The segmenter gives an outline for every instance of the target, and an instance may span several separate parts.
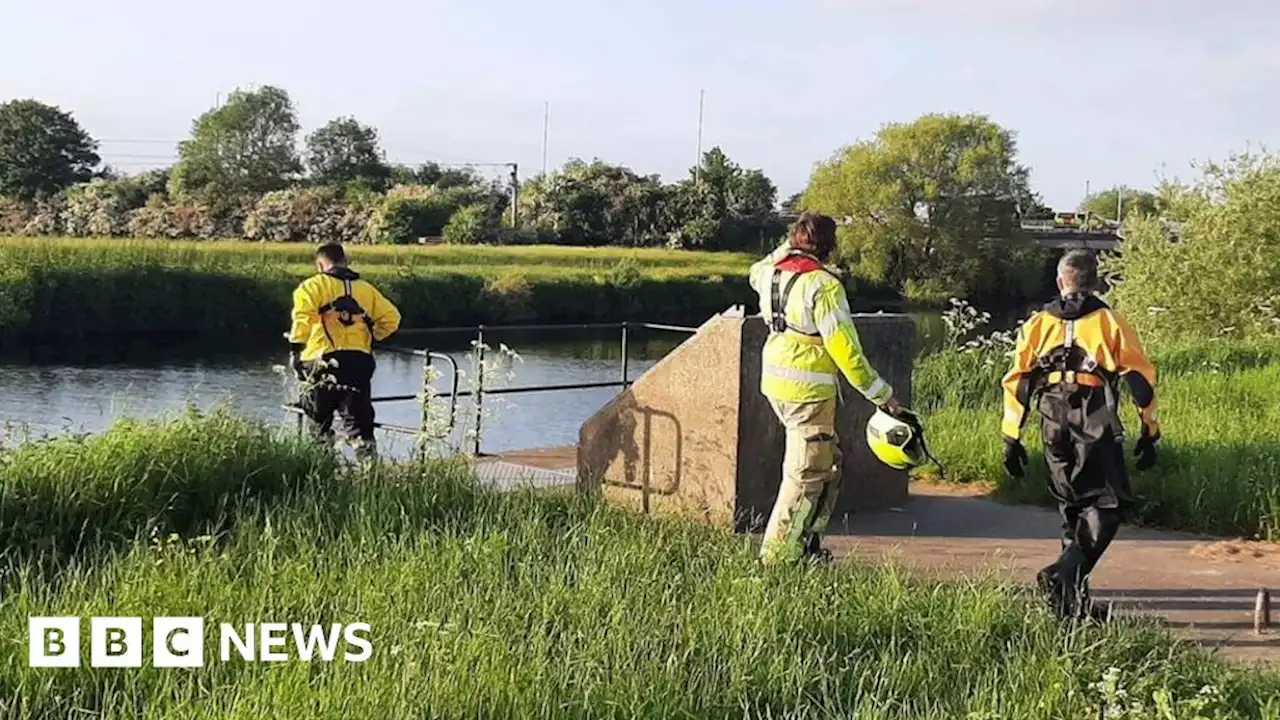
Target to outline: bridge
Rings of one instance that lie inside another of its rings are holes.
[[[1109,251],[1118,248],[1124,238],[1117,231],[1088,231],[1073,229],[1028,229],[1024,227],[1023,234],[1033,239],[1039,246],[1049,249],[1085,249],[1097,251]]]

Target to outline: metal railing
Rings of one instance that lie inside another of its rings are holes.
[[[432,399],[445,398],[449,399],[449,421],[442,433],[446,436],[456,428],[458,398],[474,398],[475,409],[472,454],[477,457],[482,456],[481,446],[484,396],[613,388],[625,388],[630,385],[628,347],[630,330],[646,330],[694,334],[699,328],[655,323],[620,322],[612,323],[522,325],[483,325],[402,331],[405,334],[454,334],[471,332],[475,334],[473,342],[477,372],[471,389],[459,390],[459,369],[457,361],[451,356],[424,348],[416,349],[393,346],[381,346],[376,350],[412,355],[423,359],[421,386],[418,393],[376,396],[370,399],[374,403],[417,401],[421,404],[421,425],[417,428],[375,421],[375,428],[415,436],[419,441],[420,451],[424,451],[430,424],[430,403]],[[621,365],[620,380],[495,388],[484,388],[484,360],[488,349],[485,343],[485,333],[567,331],[618,330],[620,334]],[[446,392],[435,392],[432,383],[434,378],[433,367],[437,360],[451,365],[451,389]],[[305,413],[298,404],[283,405],[285,410],[298,415],[300,433],[305,423]]]

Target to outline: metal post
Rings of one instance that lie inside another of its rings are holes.
[[[700,90],[697,135],[697,155],[694,168],[695,176],[695,186],[700,184],[701,171],[701,165],[703,160],[702,153],[703,117],[705,90]]]
[[[519,190],[518,167],[518,163],[511,163],[511,185],[512,207],[512,228],[519,228]]]
[[[548,143],[549,135],[549,101],[544,103],[544,129],[542,153],[542,175],[546,176],[547,172]]]
[[[484,326],[480,325],[477,330],[477,366],[476,385],[474,393],[475,411],[476,409],[475,419],[473,455],[479,458],[481,449],[482,401],[483,395],[485,350],[484,341]]]
[[[428,350],[424,348],[422,352],[422,368],[420,392],[421,392],[420,401],[421,406],[420,413],[420,433],[418,439],[419,462],[426,462],[427,434],[430,422],[430,371],[433,363]]]
[[[628,381],[628,329],[629,323],[623,322],[621,330],[621,379],[623,390],[627,389]]]

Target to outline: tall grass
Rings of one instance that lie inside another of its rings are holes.
[[[527,493],[497,494],[476,487],[458,465],[385,468],[361,475],[315,466],[309,450],[270,439],[265,429],[245,426],[238,463],[266,472],[291,452],[323,482],[293,483],[284,495],[257,495],[236,506],[235,522],[211,537],[146,538],[65,568],[55,584],[19,567],[6,575],[0,602],[0,625],[22,629],[29,615],[142,615],[198,615],[209,625],[225,622],[370,623],[374,655],[362,664],[220,662],[215,640],[204,669],[61,670],[26,668],[23,632],[0,635],[0,701],[11,718],[510,717],[639,717],[1062,718],[1096,717],[1107,693],[1092,686],[1114,666],[1124,691],[1150,708],[1161,694],[1183,710],[1208,702],[1207,718],[1264,718],[1280,713],[1280,677],[1228,666],[1152,630],[1130,625],[1064,630],[1017,590],[988,582],[953,584],[916,578],[891,567],[761,568],[741,537],[678,521],[652,521],[575,495]],[[54,444],[43,450],[43,463],[64,477],[81,476],[108,508],[154,502],[113,490],[112,452],[82,443]],[[112,430],[104,437],[152,448],[159,462],[169,463],[185,498],[228,447],[193,443],[178,462],[166,426]],[[39,479],[23,474],[21,493],[39,492]]]
[[[215,243],[109,240],[0,238],[0,335],[68,342],[98,335],[215,335],[280,333],[286,327],[293,286],[314,271],[308,246],[219,242]],[[744,256],[666,251],[576,248],[362,247],[352,249],[353,265],[402,308],[405,327],[532,322],[575,322],[633,319],[683,322],[701,318],[750,299],[744,278],[748,260]]]
[[[1162,435],[1159,464],[1147,472],[1129,469],[1137,498],[1136,521],[1168,528],[1280,540],[1280,342],[1235,343],[1203,342],[1158,348],[1152,355],[1157,368]],[[963,482],[998,480],[998,492],[1015,501],[1049,502],[1034,410],[1024,440],[1033,459],[1027,479],[1009,479],[1002,469],[1001,411],[999,382],[1008,360],[995,353],[948,351],[918,361],[914,376],[917,404],[927,412],[931,446],[947,467],[949,478]],[[1123,420],[1129,433],[1127,444],[1130,451],[1140,426],[1131,402],[1124,398]]]

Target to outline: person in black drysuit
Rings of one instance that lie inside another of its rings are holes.
[[[302,406],[316,436],[326,441],[332,441],[334,413],[344,418],[348,440],[355,443],[357,454],[363,459],[372,459],[376,454],[374,409],[371,400],[371,382],[375,367],[373,343],[387,338],[399,328],[401,317],[399,310],[370,283],[349,267],[342,246],[336,243],[321,246],[315,253],[317,274],[303,281],[294,291],[290,334],[290,365],[305,388]]]
[[[1154,466],[1160,431],[1155,393],[1155,371],[1133,329],[1094,292],[1097,285],[1097,262],[1091,251],[1071,251],[1064,255],[1057,268],[1060,297],[1029,318],[1020,330],[1012,368],[1003,380],[1004,412],[1002,423],[1005,469],[1015,477],[1022,477],[1028,458],[1019,438],[1029,408],[1034,404],[1038,411],[1051,492],[1058,504],[1062,521],[1062,551],[1057,561],[1038,572],[1037,583],[1059,616],[1065,618],[1102,617],[1088,599],[1088,578],[1115,536],[1132,501],[1117,403],[1120,382],[1124,381],[1138,407],[1142,426],[1135,450],[1140,471]]]

